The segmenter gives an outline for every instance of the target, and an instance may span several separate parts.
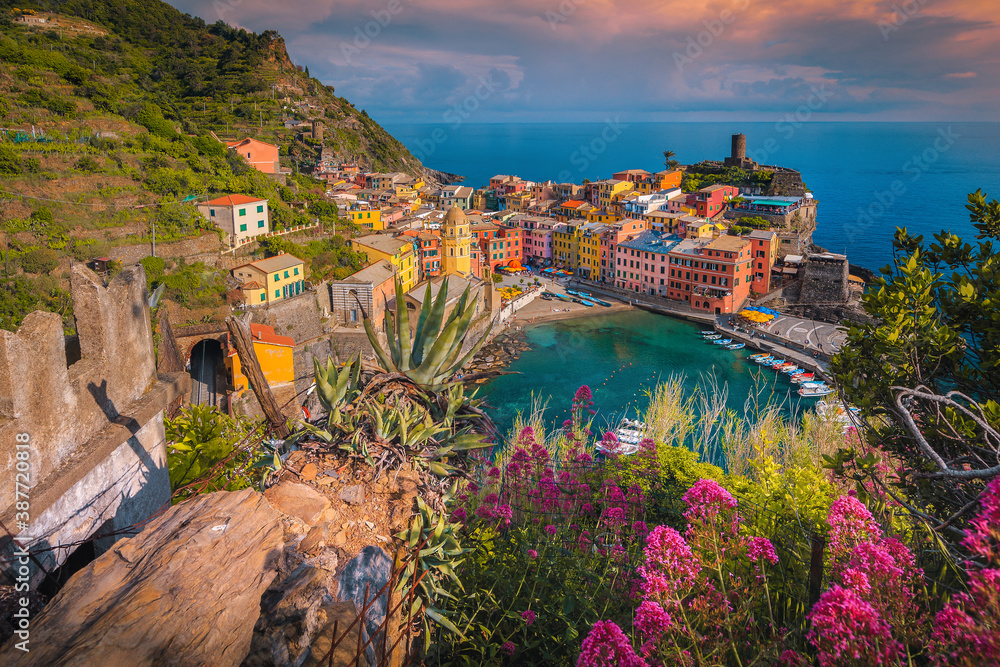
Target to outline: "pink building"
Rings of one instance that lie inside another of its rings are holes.
[[[515,226],[523,230],[523,252],[525,260],[535,264],[546,264],[552,259],[553,237],[553,227],[559,222],[553,218],[523,215],[515,215],[507,221],[508,225]]]

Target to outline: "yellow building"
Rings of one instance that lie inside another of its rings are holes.
[[[382,217],[381,209],[377,206],[365,204],[359,204],[347,211],[349,218],[353,224],[365,227],[373,231],[380,231],[385,229]]]
[[[593,202],[600,208],[607,208],[616,200],[633,190],[634,184],[627,180],[607,179],[596,182],[594,186],[596,192]]]
[[[575,272],[579,265],[579,242],[580,238],[579,229],[582,223],[574,221],[559,224],[553,227],[553,261],[558,265]]]
[[[608,210],[595,208],[595,209],[586,212],[586,219],[588,223],[606,223],[615,222],[621,219],[621,217]]]
[[[443,252],[442,275],[463,275],[467,276],[471,274],[471,235],[469,223],[463,211],[457,207],[453,207],[446,213],[442,227],[442,240]]]
[[[250,327],[254,350],[268,384],[273,389],[294,385],[294,365],[293,360],[294,340],[289,337],[276,335],[273,328],[269,326],[251,323]],[[237,394],[249,389],[249,383],[242,371],[240,361],[235,348],[230,341],[225,361],[228,377]]]
[[[414,251],[413,238],[404,236],[398,238],[385,234],[374,234],[350,240],[353,250],[367,254],[369,264],[385,259],[393,266],[397,276],[402,284],[404,292],[411,290],[416,284],[418,279],[415,255]]]
[[[304,289],[305,274],[303,261],[289,254],[283,254],[232,268],[232,275],[240,281],[245,303],[249,305],[270,304],[300,294]]]
[[[579,265],[573,269],[577,274],[589,279],[599,281],[601,274],[601,235],[608,228],[605,224],[595,223],[589,223],[579,228]]]

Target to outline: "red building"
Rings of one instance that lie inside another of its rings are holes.
[[[779,243],[775,232],[767,230],[753,230],[746,238],[750,240],[752,244],[753,270],[753,277],[752,290],[758,294],[764,294],[771,290],[771,277],[776,258]]]
[[[509,266],[515,259],[519,265],[524,261],[523,246],[524,230],[514,227],[508,227],[490,223],[484,223],[471,226],[472,238],[472,259],[483,267],[489,266],[491,271],[495,271],[498,266]]]
[[[699,192],[695,194],[694,201],[697,215],[706,218],[713,218],[721,213],[727,201],[733,197],[738,196],[739,192],[738,188],[731,186],[717,184],[703,188]]]
[[[428,231],[406,230],[403,235],[414,238],[418,256],[420,280],[425,280],[441,274],[442,245],[440,235]]]

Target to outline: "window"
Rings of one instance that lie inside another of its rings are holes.
[[[274,276],[274,281],[280,281],[280,274],[277,274],[277,272]]]
[[[293,270],[294,275],[299,275],[299,268],[297,267],[296,266]]]
[[[247,224],[245,223],[241,224],[239,230],[242,232],[246,232],[247,230]]]
[[[242,217],[246,216],[246,209],[244,208],[240,209],[239,210],[239,216]]]
[[[284,278],[289,278],[289,273],[286,269],[284,272]]]
[[[266,297],[266,295],[263,291],[260,295],[260,301],[265,301]]]
[[[258,223],[258,228],[264,228],[265,224],[266,223],[262,220],[259,220]]]
[[[210,217],[215,217],[216,215],[215,209],[210,209]]]
[[[279,298],[281,294],[280,290],[275,290],[275,298]]]
[[[264,207],[263,205],[258,205],[257,208],[257,213],[263,213]]]

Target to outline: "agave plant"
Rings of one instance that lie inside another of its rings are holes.
[[[360,381],[361,361],[360,352],[355,357],[339,367],[334,363],[332,358],[328,357],[325,365],[315,358],[313,359],[317,396],[321,404],[328,414],[339,413],[339,409],[342,404],[349,404],[360,392]]]
[[[431,287],[428,283],[415,330],[411,333],[401,282],[395,281],[396,315],[386,312],[385,329],[389,349],[388,353],[381,347],[367,313],[363,311],[365,329],[376,354],[385,370],[405,375],[417,384],[434,391],[441,390],[448,384],[448,380],[474,356],[484,343],[492,325],[465,355],[460,355],[465,336],[474,320],[476,304],[470,297],[470,291],[467,287],[446,321],[444,317],[447,303],[448,281],[445,277],[436,298],[432,298]]]

